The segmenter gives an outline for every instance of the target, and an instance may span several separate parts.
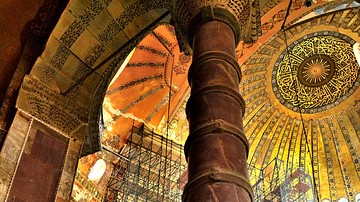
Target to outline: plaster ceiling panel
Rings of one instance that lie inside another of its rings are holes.
[[[169,100],[170,84],[172,92],[171,98],[172,102],[179,102],[187,87],[186,82],[186,70],[184,65],[190,61],[190,57],[182,56],[179,58],[179,48],[172,28],[164,25],[158,27],[141,42],[137,46],[132,57],[118,78],[112,84],[109,88],[107,93],[107,97],[114,109],[126,116],[133,116],[145,123],[152,125],[153,128],[157,128],[167,112],[167,104]]]
[[[238,61],[241,65],[248,59],[250,55],[257,51],[261,45],[265,43],[275,34],[280,31],[282,24],[284,20],[289,1],[283,1],[271,0],[271,2],[278,2],[275,7],[269,10],[269,7],[264,6],[263,9],[264,14],[261,15],[261,23],[262,35],[258,39],[256,43],[250,44],[245,44],[242,42],[240,42],[237,48],[237,53]],[[324,7],[332,3],[332,2],[339,3],[338,1],[320,0],[314,1],[312,7],[306,7],[303,1],[297,0],[293,2],[289,12],[290,14],[286,20],[286,25],[288,26],[296,22],[301,18],[308,14],[310,10]]]
[[[324,22],[319,19],[307,22],[305,26],[292,27],[290,31],[286,31],[287,38],[280,32],[272,38],[244,63],[242,67],[244,78],[241,84],[240,89],[247,104],[244,122],[244,128],[251,145],[248,160],[250,169],[249,174],[253,177],[252,183],[258,182],[260,176],[265,173],[270,174],[274,168],[273,161],[279,162],[277,167],[283,169],[285,176],[294,173],[299,172],[298,168],[304,169],[306,175],[314,177],[312,184],[316,186],[321,199],[327,198],[336,199],[343,197],[351,199],[360,189],[360,176],[359,153],[355,151],[359,144],[359,100],[360,96],[359,83],[359,66],[355,61],[352,49],[352,44],[360,40],[360,36],[353,30],[338,29],[349,12],[340,12],[335,16],[342,16],[336,19],[333,14],[323,19],[329,19],[327,25],[319,24]],[[296,99],[292,104],[285,102],[282,91],[291,90]],[[267,50],[272,50],[273,55],[270,61],[267,60]],[[276,86],[280,83],[294,85],[293,87]],[[285,49],[286,42],[290,48],[288,53]],[[277,68],[281,66],[285,68],[286,75],[281,73],[285,69]],[[327,86],[333,84],[334,88]],[[306,100],[306,105],[302,99]],[[299,113],[299,105],[301,109]]]
[[[243,76],[239,89],[245,100],[246,106],[246,111],[244,119],[244,129],[251,145],[248,159],[251,184],[261,184],[261,188],[254,187],[255,193],[261,197],[272,195],[263,188],[269,186],[271,179],[274,187],[286,182],[296,183],[293,176],[302,176],[315,181],[307,181],[317,188],[316,192],[321,200],[326,198],[336,200],[344,197],[353,200],[355,193],[360,192],[360,154],[357,150],[360,145],[360,99],[359,78],[360,68],[353,54],[352,46],[355,42],[360,40],[360,35],[356,31],[356,26],[347,26],[350,20],[359,17],[359,9],[353,8],[352,11],[341,11],[337,14],[329,14],[290,28],[286,32],[286,39],[292,55],[292,64],[287,63],[287,68],[295,70],[286,76],[278,73],[276,69],[282,62],[286,62],[285,39],[282,31],[271,37],[242,65]],[[170,134],[180,139],[188,127],[185,114],[181,112],[185,107],[185,103],[170,122]],[[294,97],[300,97],[292,104],[281,101],[279,89],[287,90],[291,87],[277,87],[273,85],[281,79],[287,79],[284,84],[297,82],[301,84],[300,91],[293,89]],[[309,109],[302,105],[300,114],[298,104],[303,98],[318,107]],[[292,191],[297,194],[303,188],[298,187]],[[315,88],[328,88],[328,91],[324,89],[316,92]],[[312,98],[314,93],[319,94],[317,98]],[[323,107],[315,103],[321,101]],[[341,76],[344,80],[335,81]],[[334,87],[326,87],[332,83]],[[324,101],[330,97],[329,103]],[[302,82],[295,78],[302,78]],[[340,95],[336,93],[344,92]]]
[[[164,90],[163,86],[158,86],[158,85],[153,88],[152,88],[145,92],[141,95],[135,98],[133,102],[123,108],[122,111],[124,113],[130,113],[137,117],[144,117],[143,121],[146,122],[153,122],[148,118],[151,118],[153,112],[154,113],[164,113],[164,111],[160,109],[165,109],[167,101],[166,96],[169,93]],[[132,107],[133,105],[137,105],[137,107],[133,108]],[[149,101],[142,101],[142,99],[146,99]],[[153,110],[156,109],[156,111]]]
[[[313,89],[324,86],[333,79],[335,74],[340,75],[351,72],[358,77],[358,65],[350,69],[349,61],[345,60],[345,55],[331,54],[327,56],[311,58],[311,54],[301,58],[296,70],[284,75],[278,73],[274,65],[286,62],[285,38],[280,30],[287,4],[287,1],[261,1],[263,5],[276,2],[276,6],[268,6],[267,14],[262,18],[264,35],[260,37],[259,43],[245,47],[238,47],[237,52],[238,60],[242,65],[243,79],[239,88],[246,102],[246,113],[244,119],[244,129],[251,145],[248,159],[250,176],[252,184],[265,180],[269,180],[269,176],[278,180],[272,186],[280,188],[280,184],[304,177],[306,183],[313,183],[320,199],[338,200],[343,197],[351,199],[360,191],[360,154],[357,148],[360,148],[360,91],[355,80],[351,88],[343,89],[345,93],[321,107],[302,109],[301,114],[296,101],[286,103],[278,89],[294,91],[296,96],[302,95],[295,92],[305,93],[301,96],[306,100],[311,97],[307,91],[272,85],[282,78],[286,78],[283,84],[294,82],[294,78]],[[102,140],[104,144],[116,149],[121,148],[135,120],[135,125],[150,124],[166,135],[166,122],[169,86],[170,80],[169,67],[173,66],[173,86],[171,117],[168,137],[183,144],[188,134],[188,126],[184,111],[188,92],[186,77],[187,69],[192,59],[180,55],[171,27],[161,26],[141,42],[135,52],[133,57],[118,78],[109,88],[104,103],[104,110],[109,112],[109,125]],[[359,42],[358,24],[359,12],[354,10],[318,18],[290,28],[286,31],[288,43],[292,51],[299,43],[306,43],[301,47],[317,46],[313,42],[303,38],[304,36],[313,37],[315,33],[331,32],[331,36],[336,38],[335,33],[342,33]],[[303,6],[303,1],[295,1],[291,10],[288,22],[301,18],[310,9]],[[135,23],[123,33],[117,31],[110,34],[108,39],[120,44],[128,38],[126,34],[133,35],[132,30],[137,30]],[[335,73],[328,77],[328,66],[331,60],[343,60],[346,71],[335,65]],[[262,181],[264,184],[258,189],[254,187],[255,194],[269,194],[264,187],[270,187],[269,181]],[[170,65],[169,54],[162,56],[166,46],[175,54],[174,65]],[[327,94],[309,101],[314,102],[333,95]],[[318,0],[314,6],[326,5],[327,1]],[[137,1],[124,2],[122,9],[131,5]],[[298,184],[294,191],[308,190]],[[122,11],[116,14],[108,8],[111,15],[121,15]],[[343,87],[339,81],[334,89]],[[340,42],[332,37],[327,44],[333,41]],[[292,69],[292,65],[287,64],[285,68]],[[167,63],[164,67],[158,64],[160,62]],[[120,33],[120,39],[112,38]],[[112,49],[116,50],[116,45],[112,45]],[[106,41],[108,45],[113,42]],[[149,116],[155,111],[155,115]]]
[[[136,86],[130,88],[124,89],[127,87],[124,87],[114,95],[108,97],[113,101],[113,105],[117,108],[124,113],[128,113],[130,109],[131,108],[136,104],[149,96],[162,90],[164,87],[160,85],[160,87],[158,81],[147,81],[149,82],[139,81],[143,84],[135,84]],[[151,110],[149,105],[148,110]],[[143,95],[144,93],[144,96],[140,96]],[[162,96],[164,95],[159,95]]]

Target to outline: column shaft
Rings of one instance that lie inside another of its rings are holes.
[[[191,86],[191,95],[186,108],[187,116],[190,126],[190,134],[185,145],[185,154],[188,161],[188,167],[189,181],[184,190],[183,201],[252,201],[252,190],[248,181],[247,166],[246,162],[248,149],[248,143],[244,134],[242,124],[245,105],[243,99],[239,93],[239,83],[241,79],[241,73],[240,68],[235,58],[235,38],[233,30],[225,23],[218,21],[211,21],[199,26],[193,38],[193,63],[189,70],[189,83]]]

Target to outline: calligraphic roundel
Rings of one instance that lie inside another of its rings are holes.
[[[353,45],[356,42],[349,36],[335,32],[323,31],[309,34],[295,41],[289,46],[288,50],[284,50],[276,62],[273,71],[273,76],[272,83],[274,92],[278,100],[285,106],[296,111],[299,107],[306,113],[316,113],[330,108],[337,105],[351,95],[360,84],[359,70],[360,68],[356,60],[353,50]]]

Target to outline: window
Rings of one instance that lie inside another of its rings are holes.
[[[355,197],[355,202],[360,202],[360,193],[358,193]]]
[[[97,160],[93,167],[92,167],[88,176],[89,179],[97,183],[98,183],[104,174],[106,169],[106,164],[104,160],[102,159],[98,159],[100,160]]]
[[[348,199],[347,199],[343,197],[343,198],[340,199],[339,202],[348,202]]]

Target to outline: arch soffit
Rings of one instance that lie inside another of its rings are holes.
[[[50,36],[43,53],[36,61],[29,75],[25,77],[17,101],[17,108],[52,126],[71,137],[84,140],[83,155],[100,150],[99,122],[103,99],[109,83],[124,59],[136,45],[145,35],[147,30],[153,29],[157,24],[170,22],[167,13],[167,3],[163,1],[134,1],[130,3],[126,1],[115,1],[108,0],[100,2],[74,1],[68,5]],[[87,132],[79,134],[78,130],[84,125],[87,125]]]

